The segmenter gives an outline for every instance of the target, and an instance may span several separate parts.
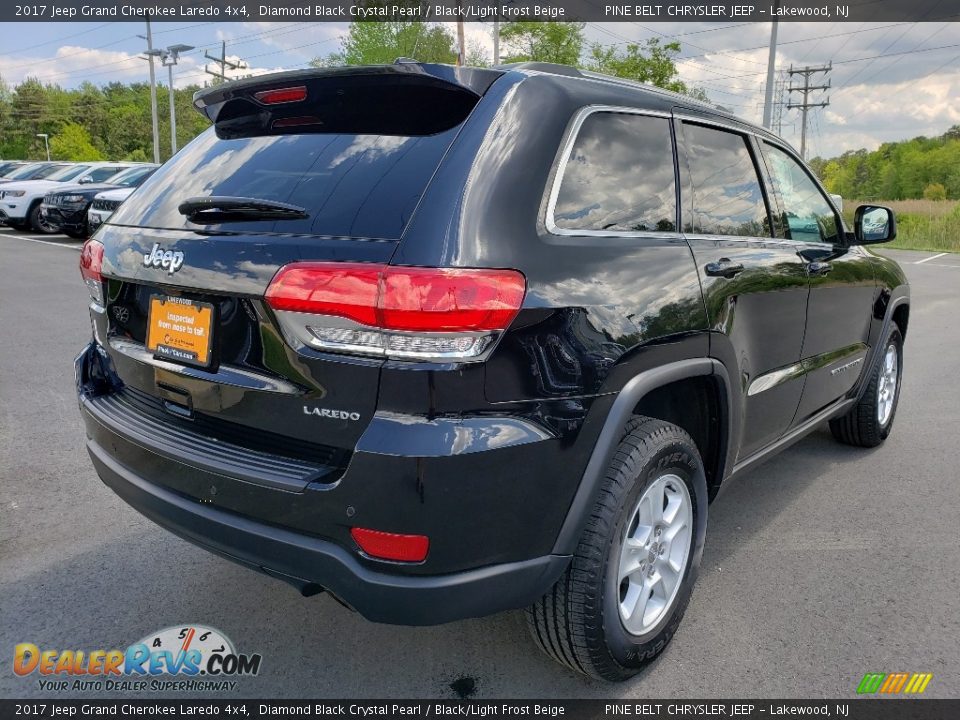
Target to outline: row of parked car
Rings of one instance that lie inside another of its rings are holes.
[[[118,162],[46,162],[0,161],[0,223],[22,231],[46,234],[63,233],[76,238],[85,238],[94,232],[133,191],[157,169],[158,165],[150,163]]]

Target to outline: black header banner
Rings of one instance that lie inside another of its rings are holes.
[[[105,700],[0,700],[0,718],[153,718],[214,717],[263,719],[280,717],[399,718],[562,718],[569,720],[641,718],[645,720],[784,720],[798,717],[829,718],[836,720],[951,720],[960,717],[960,700],[890,699],[844,700],[665,700],[661,699],[611,700],[376,700],[341,699],[327,700],[212,699],[208,700]]]
[[[717,0],[677,2],[619,2],[613,0],[406,0],[38,0],[33,3],[4,0],[0,5],[0,22],[89,22],[154,20],[159,21],[304,21],[327,22],[411,20],[416,21],[515,21],[668,22],[840,22],[939,21],[960,19],[956,3],[937,0],[786,0]]]

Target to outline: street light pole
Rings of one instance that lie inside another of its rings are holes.
[[[770,130],[771,124],[775,69],[778,22],[775,18],[772,23],[770,44],[769,49],[767,73],[763,114],[763,127]],[[776,0],[774,7],[779,9],[780,1]]]
[[[47,160],[47,162],[51,160],[49,144],[49,135],[46,133],[39,133],[35,136],[44,138]]]
[[[148,47],[147,52],[149,64],[150,86],[151,112],[153,149],[154,162],[160,164],[159,137],[156,85],[156,80],[154,62],[154,57],[155,53],[152,44],[152,36],[151,23],[148,15],[146,22],[147,33],[146,38]]]
[[[171,157],[176,154],[177,148],[175,97],[173,78],[173,68],[177,64],[180,53],[192,50],[193,46],[178,44],[169,47],[162,51],[161,58],[162,64],[167,66],[168,72],[169,107],[170,119],[171,143]]]

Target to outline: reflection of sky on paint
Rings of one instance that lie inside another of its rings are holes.
[[[590,277],[569,277],[539,286],[535,291],[546,306],[581,306],[590,308],[590,316],[602,318],[605,329],[614,337],[621,337],[636,333],[644,320],[655,316],[668,305],[685,302],[689,297],[699,297],[699,283],[694,263],[664,266],[663,272],[653,275],[641,284],[636,283],[636,267],[631,264],[599,270],[592,270]],[[638,308],[642,308],[642,315],[630,317]]]
[[[581,128],[565,169],[554,215],[556,224],[561,228],[574,229],[633,231],[675,229],[675,203],[674,174],[669,126],[667,119],[615,113],[594,113],[588,117]]]
[[[684,131],[689,158],[689,166],[694,191],[694,211],[698,225],[697,230],[702,233],[724,235],[767,235],[763,228],[767,218],[765,202],[752,160],[744,139],[740,136],[729,132],[685,123]]]

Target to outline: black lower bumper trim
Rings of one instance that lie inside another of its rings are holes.
[[[192,500],[145,480],[112,458],[95,440],[87,440],[88,451],[103,482],[140,513],[179,536],[209,550],[302,587],[321,586],[371,621],[409,625],[432,625],[524,607],[534,602],[554,584],[569,563],[570,556],[553,555],[438,576],[411,576],[374,571],[360,564],[348,550],[334,543],[262,523]]]

